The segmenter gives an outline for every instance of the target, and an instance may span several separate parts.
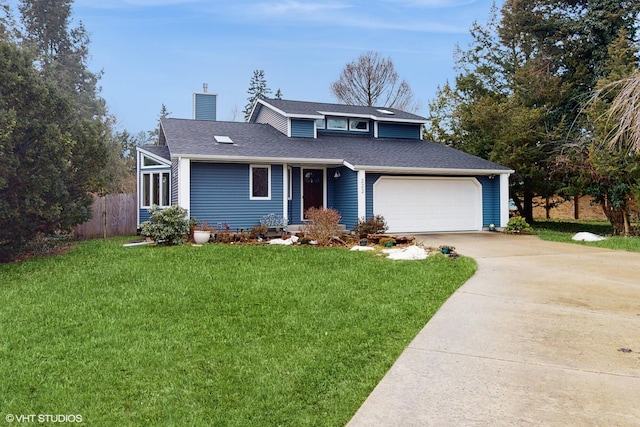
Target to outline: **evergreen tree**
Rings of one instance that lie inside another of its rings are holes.
[[[157,145],[159,141],[160,129],[160,122],[164,119],[168,117],[172,114],[164,103],[162,103],[160,112],[159,113],[156,127],[152,130],[147,132],[147,138],[138,138],[141,145],[146,144],[153,144]]]
[[[23,43],[34,50],[37,62],[44,77],[50,82],[54,83],[72,99],[79,114],[87,118],[99,117],[104,119],[107,113],[104,100],[99,97],[97,84],[102,73],[93,73],[88,69],[89,47],[90,39],[84,26],[81,22],[75,27],[71,27],[71,16],[73,0],[20,0],[19,9],[24,30],[22,35]]]
[[[603,65],[603,75],[595,85],[599,95],[586,104],[584,114],[589,127],[584,130],[581,140],[564,148],[557,161],[556,171],[564,178],[567,186],[575,192],[591,195],[601,206],[612,227],[615,234],[631,235],[636,233],[632,226],[632,216],[640,211],[637,203],[640,189],[640,155],[636,153],[629,153],[624,133],[617,145],[609,146],[610,135],[614,132],[622,118],[615,114],[611,116],[607,112],[622,89],[620,82],[634,73],[638,58],[638,53],[625,28],[621,28],[618,38],[609,45],[608,56]]]
[[[268,87],[266,82],[264,70],[254,70],[253,75],[250,81],[250,85],[248,91],[249,96],[247,99],[247,103],[243,111],[245,121],[248,121],[256,100],[261,98],[265,98],[271,91]]]
[[[560,184],[549,173],[560,146],[567,140],[576,141],[588,126],[579,115],[581,101],[586,98],[602,75],[610,44],[616,38],[619,28],[628,28],[638,15],[638,2],[604,0],[507,0],[501,9],[499,22],[496,8],[492,12],[492,18],[486,26],[474,25],[471,30],[474,40],[467,50],[458,50],[457,65],[458,75],[453,86],[448,85],[441,89],[436,100],[431,103],[431,123],[427,135],[442,142],[506,165],[517,171],[512,177],[511,195],[526,220],[532,220],[533,207],[532,200],[535,195],[546,196],[558,191]]]
[[[90,218],[93,201],[89,193],[105,187],[100,173],[105,167],[107,154],[104,142],[107,129],[102,122],[79,117],[66,93],[44,79],[33,65],[33,57],[15,45],[0,40],[0,155],[3,165],[0,169],[0,261],[7,261],[19,255],[25,244],[39,233],[50,234],[60,230],[68,230]]]

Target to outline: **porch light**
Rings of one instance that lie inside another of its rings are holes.
[[[333,178],[336,179],[340,178],[341,175],[339,171],[336,170],[334,174]]]

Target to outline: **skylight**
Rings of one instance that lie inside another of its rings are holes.
[[[226,136],[214,136],[215,141],[222,144],[233,144],[233,140],[230,137]]]
[[[384,109],[377,109],[377,111],[383,114],[388,115],[394,115],[395,113],[391,111]]]

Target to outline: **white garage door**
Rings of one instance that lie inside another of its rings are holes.
[[[374,185],[373,198],[375,214],[383,215],[389,227],[388,232],[411,232],[470,231],[482,230],[482,191],[480,183],[474,178],[436,178],[414,177],[381,177]]]

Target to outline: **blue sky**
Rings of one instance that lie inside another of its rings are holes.
[[[474,20],[484,24],[489,16],[492,0],[387,0],[375,1],[353,0],[274,0],[75,0],[73,7],[74,22],[82,21],[90,34],[91,70],[105,72],[100,84],[110,112],[118,118],[119,128],[135,133],[155,128],[161,105],[165,104],[173,117],[192,118],[191,96],[194,91],[201,91],[203,82],[208,82],[209,92],[218,94],[218,120],[231,120],[242,120],[250,80],[254,70],[263,68],[269,88],[274,92],[279,88],[286,99],[326,102],[337,102],[330,92],[330,84],[337,79],[343,67],[366,51],[373,50],[391,58],[400,77],[407,80],[422,108],[420,114],[427,115],[429,101],[435,97],[437,87],[455,76],[453,55],[456,43],[464,47],[470,42],[469,30]]]

